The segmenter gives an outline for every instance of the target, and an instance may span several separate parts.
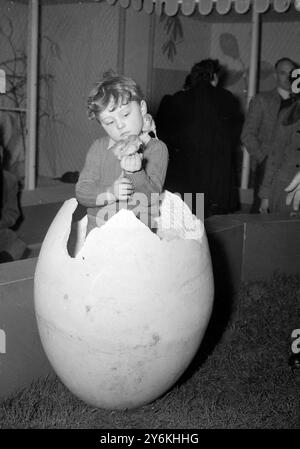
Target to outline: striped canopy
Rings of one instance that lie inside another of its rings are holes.
[[[118,4],[123,7],[126,8],[130,6],[137,11],[142,10],[148,13],[152,13],[154,11],[160,16],[163,10],[167,15],[172,16],[176,14],[179,10],[185,15],[190,15],[197,11],[203,15],[208,15],[214,10],[221,14],[225,14],[233,10],[238,13],[241,14],[247,13],[252,6],[258,13],[265,13],[270,7],[279,13],[286,12],[290,7],[294,7],[298,11],[300,11],[300,0],[105,0],[110,4]]]

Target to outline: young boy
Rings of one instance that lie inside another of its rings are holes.
[[[147,106],[139,86],[131,79],[108,71],[92,91],[88,99],[88,114],[90,119],[97,119],[107,135],[96,140],[88,151],[85,163],[76,186],[76,197],[81,204],[87,207],[88,224],[87,233],[96,226],[101,226],[115,213],[121,208],[136,209],[136,204],[129,204],[135,193],[143,194],[149,209],[162,191],[168,163],[168,150],[164,143],[147,135],[144,131],[149,119],[147,112]],[[129,140],[139,138],[143,147],[143,152],[135,151],[121,153],[118,149],[121,143]]]

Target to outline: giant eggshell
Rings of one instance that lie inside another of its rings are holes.
[[[168,390],[184,372],[198,349],[206,329],[211,313],[214,293],[211,260],[204,228],[199,239],[188,238],[162,239],[148,229],[132,212],[125,210],[119,212],[102,227],[92,230],[85,240],[81,238],[75,258],[69,255],[67,248],[73,214],[78,202],[73,198],[64,203],[52,223],[43,242],[36,269],[34,286],[35,308],[39,332],[44,349],[56,373],[67,387],[82,400],[94,406],[110,409],[134,408],[152,401]],[[86,216],[81,223],[85,231]]]

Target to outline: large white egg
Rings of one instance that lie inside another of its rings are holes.
[[[101,408],[114,409],[134,408],[154,400],[168,390],[179,378],[187,368],[198,349],[205,332],[211,314],[214,292],[211,259],[203,223],[185,211],[178,217],[178,205],[185,205],[178,197],[166,192],[161,208],[161,216],[158,233],[154,233],[129,211],[122,210],[112,217],[103,227],[92,230],[85,239],[79,236],[75,258],[70,256],[67,249],[73,214],[78,202],[73,198],[65,202],[54,219],[43,242],[36,267],[34,288],[35,308],[39,332],[45,352],[58,376],[72,392],[87,403]],[[86,216],[80,223],[84,236],[86,227]],[[183,214],[191,225],[187,227],[183,219]],[[176,205],[174,213],[173,199]]]

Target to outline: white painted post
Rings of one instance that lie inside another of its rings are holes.
[[[251,48],[251,54],[250,61],[249,76],[247,98],[247,108],[248,108],[250,101],[256,93],[258,62],[259,45],[260,35],[260,30],[259,26],[260,22],[260,14],[256,12],[254,7],[252,5],[252,25]],[[246,189],[248,188],[250,168],[250,157],[248,152],[244,146],[243,148],[243,160],[242,167],[241,188]]]
[[[34,190],[36,182],[36,152],[37,130],[37,98],[38,76],[38,40],[39,18],[39,0],[29,0],[28,27],[28,53],[27,58],[28,62],[27,73],[27,139],[25,163],[25,190]]]

